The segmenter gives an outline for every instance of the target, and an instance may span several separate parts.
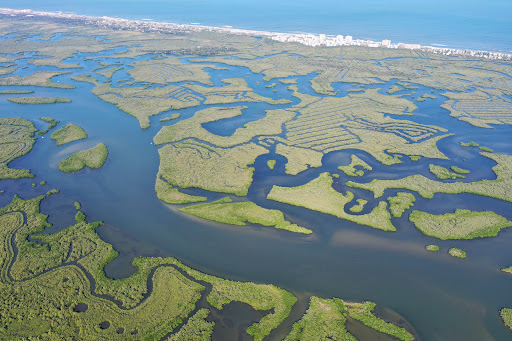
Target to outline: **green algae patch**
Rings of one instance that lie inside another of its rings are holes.
[[[454,213],[448,213],[441,215],[436,215],[420,211],[415,211],[411,212],[409,219],[423,234],[444,240],[453,239],[472,239],[477,238],[492,237],[496,236],[501,229],[512,226],[512,222],[501,216],[491,211],[486,211],[480,212],[461,209],[456,209]]]
[[[271,170],[273,170],[274,169],[276,164],[276,160],[268,160],[267,163],[268,168]]]
[[[421,160],[421,156],[414,155],[410,155],[409,157],[411,161],[417,161]]]
[[[385,321],[379,318],[373,314],[376,304],[372,302],[366,301],[368,302],[359,303],[345,302],[345,306],[348,312],[351,317],[361,322],[365,325],[371,328],[381,332],[395,337],[400,340],[407,341],[413,341],[415,337],[404,328],[399,327],[391,323]]]
[[[512,309],[508,308],[504,308],[500,310],[500,315],[505,326],[509,328],[512,332]]]
[[[45,104],[66,103],[71,103],[71,100],[66,98],[58,97],[10,97],[12,98],[7,98],[7,100],[13,103],[22,104]]]
[[[466,252],[458,248],[450,248],[448,251],[449,255],[453,256],[454,257],[461,258],[465,258],[467,257]]]
[[[337,298],[325,299],[313,296],[310,300],[310,304],[308,309],[300,321],[294,323],[291,331],[283,341],[329,340],[348,341],[356,341],[357,339],[347,331],[345,327],[346,319],[345,315],[346,311],[343,301]]]
[[[216,322],[206,320],[209,314],[209,309],[202,308],[197,311],[178,332],[170,336],[166,341],[210,341],[213,330]]]
[[[59,164],[59,169],[64,172],[75,172],[87,167],[96,169],[101,168],[104,164],[107,158],[108,154],[108,149],[102,142],[93,148],[77,152],[71,155],[65,159],[61,160]]]
[[[405,192],[397,192],[396,196],[388,197],[387,199],[389,203],[390,207],[389,208],[394,218],[400,218],[406,210],[412,207],[416,199],[413,194]]]
[[[268,209],[259,206],[252,202],[234,202],[228,197],[218,201],[180,208],[182,212],[213,221],[235,225],[246,225],[247,222],[267,226],[272,226],[276,228],[298,233],[311,234],[311,230],[299,226],[286,221],[282,212],[278,210]]]
[[[449,179],[463,179],[466,177],[456,172],[452,172],[446,168],[441,166],[430,164],[429,167],[430,172],[436,176],[437,178],[442,180]]]
[[[475,182],[460,182],[448,183],[432,180],[422,175],[418,174],[395,180],[379,180],[375,179],[368,183],[358,183],[350,181],[345,184],[349,187],[358,188],[373,191],[375,199],[381,197],[387,189],[401,188],[416,192],[423,197],[428,199],[432,199],[435,193],[457,194],[462,193],[467,193],[485,196],[507,201],[512,202],[512,156],[508,155],[489,153],[483,152],[480,154],[498,163],[492,169],[497,178],[493,180],[486,179]]]
[[[81,202],[75,201],[74,204],[75,209],[80,210],[81,210],[82,206],[80,203]]]
[[[333,180],[329,173],[325,172],[315,179],[304,185],[295,187],[288,187],[274,186],[268,195],[267,199],[289,204],[328,214],[360,224],[387,231],[397,231],[390,221],[391,217],[387,209],[387,202],[381,201],[369,214],[359,215],[352,215],[345,212],[345,206],[353,200],[354,196],[352,192],[347,191],[346,196],[332,188]]]
[[[364,169],[364,170],[371,171],[372,167],[366,163],[366,162],[355,155],[351,155],[351,162],[349,165],[345,166],[339,166],[338,169],[344,172],[346,175],[355,177],[356,176],[360,176],[364,175],[364,171],[362,170],[357,170],[356,167],[360,167]]]
[[[201,196],[195,196],[186,194],[179,191],[179,189],[174,187],[165,181],[158,177],[155,184],[155,190],[157,194],[158,199],[170,204],[181,204],[192,203],[202,201],[206,201],[208,198]]]
[[[460,174],[469,174],[470,172],[469,170],[463,169],[456,166],[451,166],[450,169],[454,172]]]
[[[53,132],[50,138],[56,141],[57,145],[62,145],[74,141],[87,138],[88,136],[86,132],[80,126],[70,123],[69,124]]]
[[[425,248],[427,251],[436,252],[440,250],[439,246],[432,244],[428,245],[426,245]]]

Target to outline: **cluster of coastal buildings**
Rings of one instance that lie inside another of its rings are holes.
[[[5,8],[0,8],[0,15],[24,17],[51,18],[59,20],[72,21],[78,24],[92,25],[100,27],[117,29],[122,30],[135,30],[145,32],[175,34],[206,31],[263,37],[282,42],[293,42],[311,46],[355,46],[378,47],[419,50],[424,51],[447,55],[460,55],[490,59],[495,60],[512,60],[512,54],[509,54],[500,52],[478,51],[432,46],[423,46],[419,44],[393,43],[389,40],[383,40],[379,42],[368,40],[355,39],[351,36],[336,35],[334,36],[323,34],[316,35],[312,34],[305,34],[283,33],[237,29],[229,27],[217,27],[197,25],[193,24],[191,25],[155,22],[147,20],[132,20],[108,17],[93,17],[68,13],[56,12],[47,12],[28,10],[17,10]]]

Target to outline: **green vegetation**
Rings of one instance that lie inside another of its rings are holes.
[[[268,153],[267,149],[253,143],[245,144],[227,149],[217,148],[192,140],[174,145],[169,144],[159,149],[160,160],[160,166],[157,178],[160,177],[173,187],[186,188],[194,187],[216,192],[230,193],[242,196],[246,195],[251,184],[254,168],[248,166],[253,164],[258,156]]]
[[[501,271],[509,274],[512,274],[512,266],[509,267],[501,269]]]
[[[177,119],[181,117],[181,114],[177,113],[175,113],[170,116],[160,119],[160,122],[165,122]]]
[[[219,309],[233,301],[245,302],[257,310],[271,310],[262,319],[249,327],[246,331],[257,340],[263,339],[287,317],[296,301],[293,295],[275,286],[226,280],[196,271],[171,258],[138,258],[132,263],[140,270],[130,277],[117,280],[107,279],[102,268],[117,256],[117,252],[111,246],[100,239],[94,230],[103,223],[87,223],[83,212],[77,212],[77,224],[52,234],[38,234],[51,226],[46,222],[47,217],[39,212],[40,203],[46,196],[25,200],[15,197],[10,205],[0,209],[0,223],[3,227],[0,233],[3,252],[0,256],[0,282],[4,291],[0,301],[5,325],[3,334],[14,337],[26,337],[33,336],[66,339],[79,335],[83,340],[110,339],[159,339],[175,329],[193,311],[203,286],[184,276],[182,270],[195,280],[211,283],[212,289],[207,298],[208,303]],[[171,336],[171,340],[189,340],[193,337],[203,338],[211,334],[213,324],[205,321],[207,310],[199,310],[177,334]],[[94,296],[90,293],[91,284],[86,276],[87,271],[94,277],[96,294],[107,295],[119,301],[124,310],[105,298]],[[152,291],[146,299],[148,276],[152,273]],[[27,237],[35,234],[42,243],[30,241]],[[11,240],[17,245],[17,258],[15,255]],[[21,304],[22,309],[10,309],[14,304]],[[46,312],[43,316],[37,312],[42,309]]]
[[[512,156],[483,152],[482,155],[498,163],[492,169],[497,178],[494,180],[482,180],[475,182],[465,182],[446,183],[432,180],[422,175],[414,175],[395,180],[379,180],[375,179],[368,183],[363,184],[350,181],[345,184],[350,187],[365,189],[373,192],[375,198],[381,197],[386,189],[401,188],[416,192],[423,197],[431,199],[435,193],[445,193],[449,194],[468,193],[485,196],[512,202]]]
[[[53,118],[47,117],[40,117],[40,119],[48,123],[49,124],[47,128],[47,130],[50,130],[57,126],[57,125],[61,122]]]
[[[34,135],[37,130],[33,124],[33,123],[18,117],[13,117],[11,118],[0,118],[0,179],[8,179],[31,178],[35,176],[27,169],[21,170],[7,167],[10,162],[30,152],[32,149],[35,142]]]
[[[42,180],[44,181],[40,181],[40,185],[42,186],[45,186],[47,184],[46,181]]]
[[[295,175],[303,171],[308,169],[308,167],[321,167],[323,154],[319,152],[310,149],[306,149],[287,145],[280,143],[276,145],[276,154],[286,157],[288,161],[285,166],[285,174]]]
[[[74,153],[65,159],[61,160],[59,164],[59,169],[64,172],[75,172],[87,167],[93,168],[97,169],[102,167],[106,160],[108,155],[108,150],[106,146],[102,143],[101,143],[90,149],[85,150]]]
[[[413,335],[411,334],[404,328],[399,327],[393,324],[380,319],[373,314],[376,304],[368,301],[363,303],[353,303],[345,302],[345,306],[348,310],[349,316],[376,330],[393,336],[400,340],[407,341],[413,341],[414,339]]]
[[[70,122],[69,124],[61,128],[53,133],[50,138],[56,141],[57,145],[62,145],[74,141],[87,138],[88,136],[86,132],[81,127],[76,125]]]
[[[337,168],[342,171],[347,175],[350,176],[361,176],[365,175],[363,170],[356,170],[355,166],[356,167],[362,167],[364,170],[371,171],[372,169],[373,168],[364,161],[355,155],[351,155],[351,163],[347,166],[341,166]]]
[[[460,145],[466,147],[479,147],[479,144],[475,142],[470,142],[466,143],[464,142],[460,142]]]
[[[346,196],[332,188],[333,180],[329,173],[324,172],[319,177],[304,185],[296,187],[286,187],[274,186],[268,195],[267,199],[298,206],[332,215],[344,219],[360,224],[387,231],[396,231],[390,220],[391,216],[387,210],[387,202],[381,201],[369,214],[359,215],[350,215],[345,212],[345,206],[352,201],[354,197],[353,193],[347,191]]]
[[[349,208],[350,212],[357,213],[361,213],[364,208],[364,207],[368,202],[367,200],[361,199],[357,199],[357,204]]]
[[[59,97],[9,97],[11,98],[7,98],[7,100],[14,103],[23,104],[44,104],[65,103],[70,103],[71,101],[70,99]]]
[[[323,299],[313,296],[310,300],[310,305],[303,318],[294,324],[291,331],[284,340],[287,341],[326,340],[351,341],[356,341],[356,338],[349,333],[345,328],[346,316],[345,318],[346,310],[343,301],[337,298],[327,299]]]
[[[268,160],[267,163],[268,168],[271,170],[273,170],[276,164],[276,160]]]
[[[392,196],[387,198],[390,206],[389,208],[394,218],[400,218],[406,210],[412,207],[416,199],[414,195],[410,193],[404,192],[397,192],[396,196]]]
[[[460,178],[461,179],[465,178],[465,176],[457,173],[455,172],[450,172],[447,168],[431,164],[430,163],[429,168],[430,172],[436,176],[437,178],[442,180],[449,179],[456,179]]]
[[[70,73],[72,71],[40,71],[28,75],[24,77],[18,76],[11,76],[0,78],[0,85],[19,86],[34,86],[56,88],[67,89],[71,89],[76,88],[72,85],[55,82],[51,81],[53,77],[61,75]]]
[[[259,120],[247,123],[244,127],[238,129],[230,136],[220,136],[211,133],[202,126],[203,124],[242,115],[242,110],[246,107],[212,107],[198,111],[190,118],[180,121],[173,125],[163,127],[154,138],[154,143],[157,145],[182,141],[187,139],[194,138],[218,147],[226,148],[235,146],[250,142],[255,137],[261,135],[274,135],[282,133],[282,127],[283,123],[292,119],[296,113],[280,109],[266,111],[266,116]]]
[[[49,132],[49,130],[50,130],[57,126],[57,125],[61,122],[53,118],[47,117],[40,117],[40,119],[48,123],[48,125],[47,129],[43,130],[39,130],[38,133],[39,135],[43,135]]]
[[[202,273],[191,269],[180,263],[177,265],[188,273],[187,274],[198,280],[204,281],[212,284],[212,290],[207,297],[207,302],[217,309],[221,309],[227,304],[233,301],[243,302],[249,305],[256,310],[273,310],[269,314],[265,315],[260,321],[255,323],[248,327],[247,333],[253,336],[255,341],[260,341],[270,333],[273,329],[277,328],[290,313],[292,308],[296,301],[295,296],[288,292],[272,285],[259,284],[248,282],[240,282],[227,280]]]
[[[421,158],[421,156],[414,155],[410,155],[409,157],[411,161],[419,161]]]
[[[454,257],[461,258],[465,258],[467,257],[466,252],[463,251],[463,250],[456,248],[450,248],[448,251],[449,254]]]
[[[178,332],[170,336],[166,341],[210,341],[214,326],[216,322],[210,322],[206,320],[210,310],[202,308],[198,310],[187,322]]]
[[[246,225],[246,222],[258,224],[265,226],[272,226],[276,228],[298,233],[311,234],[311,230],[293,224],[285,220],[282,212],[277,210],[267,209],[259,206],[252,202],[234,202],[228,197],[217,201],[180,208],[180,211],[210,220],[235,225]]]
[[[0,95],[9,94],[30,94],[35,92],[31,90],[2,90],[1,92],[0,90]]]
[[[456,209],[454,213],[448,213],[441,215],[435,215],[419,211],[414,211],[410,214],[409,219],[423,234],[445,240],[450,239],[472,239],[477,238],[492,237],[496,236],[501,229],[512,226],[512,222],[501,216],[491,211],[479,212],[461,209]]]
[[[500,311],[500,315],[504,324],[512,331],[512,309],[508,308],[502,308]]]
[[[425,248],[427,251],[436,252],[440,250],[439,246],[431,244],[430,245],[426,245]]]
[[[456,166],[451,166],[450,169],[454,172],[460,174],[469,174],[470,172],[469,170],[463,169]]]
[[[479,149],[482,151],[492,153],[493,151],[493,150],[489,148],[484,146],[480,146]]]
[[[183,204],[203,201],[207,201],[207,197],[198,196],[194,196],[183,193],[179,191],[179,189],[174,187],[170,184],[158,176],[155,185],[155,190],[159,199],[167,203],[172,204]]]

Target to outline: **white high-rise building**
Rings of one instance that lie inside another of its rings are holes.
[[[382,43],[383,46],[389,46],[391,45],[391,41],[389,40],[383,40]]]
[[[320,41],[321,43],[325,42],[326,36],[325,34],[321,34],[319,35]]]
[[[345,41],[348,43],[351,43],[353,39],[353,37],[348,35],[345,37]]]

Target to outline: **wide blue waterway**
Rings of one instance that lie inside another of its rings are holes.
[[[256,2],[250,1],[220,0],[216,1],[198,0],[183,1],[173,0],[77,0],[65,2],[58,0],[20,0],[15,2],[11,1],[4,1],[1,6],[19,9],[31,8],[35,10],[72,12],[85,15],[122,17],[132,19],[147,19],[188,24],[199,23],[203,25],[220,26],[228,25],[238,28],[283,32],[302,32],[353,35],[355,38],[376,40],[389,39],[396,41],[428,45],[435,44],[458,48],[512,52],[512,40],[509,35],[512,30],[512,0],[462,0],[418,2],[403,0],[371,0],[355,1],[333,0],[304,1],[286,0],[279,1],[261,0]]]

